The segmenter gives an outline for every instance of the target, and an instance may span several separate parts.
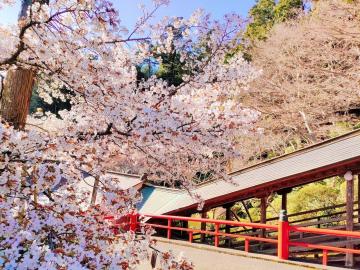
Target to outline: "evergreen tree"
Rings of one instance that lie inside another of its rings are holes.
[[[175,49],[174,41],[175,42],[183,39],[183,33],[185,29],[181,26],[177,27],[173,24],[169,24],[168,26],[171,30],[174,37],[171,46],[171,50],[168,52],[163,52],[157,53],[157,47],[155,46],[152,47],[154,57],[150,59],[146,59],[139,65],[137,67],[138,74],[137,77],[139,81],[143,79],[146,80],[153,75],[164,80],[170,85],[179,86],[183,81],[182,77],[186,74],[190,74],[192,72],[181,59],[180,53]],[[188,53],[196,54],[199,53],[195,50]],[[156,58],[161,59],[160,62],[156,61],[155,57]]]
[[[279,1],[274,10],[274,17],[276,21],[276,22],[280,22],[285,21],[289,19],[295,18],[299,10],[303,9],[304,5],[303,0],[279,0]]]
[[[252,7],[249,13],[249,16],[252,21],[248,26],[245,33],[248,38],[252,41],[258,40],[262,40],[266,39],[268,33],[275,23],[285,21],[289,19],[295,18],[299,10],[303,9],[304,5],[304,0],[280,0],[277,2],[274,0],[257,0],[257,1],[253,8]]]
[[[252,21],[248,26],[246,30],[246,36],[251,40],[260,40],[265,39],[268,32],[272,27],[274,23],[274,12],[276,5],[275,0],[258,0],[256,4],[250,9],[249,14]]]

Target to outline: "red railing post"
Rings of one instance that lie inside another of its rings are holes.
[[[171,229],[172,221],[169,217],[167,227],[167,238],[170,239],[171,237]]]
[[[325,266],[327,266],[328,258],[328,250],[323,250],[322,264]]]
[[[131,231],[135,232],[137,228],[138,218],[138,214],[134,212],[133,212],[129,215],[130,217],[130,229],[129,227],[130,231]]]
[[[218,247],[219,245],[219,233],[218,235],[219,231],[219,223],[216,223],[215,226],[215,242],[214,240],[215,244],[215,247]]]
[[[319,235],[330,235],[344,237],[350,237],[360,239],[360,232],[325,229],[303,227],[299,227],[295,225],[290,226],[287,218],[286,211],[281,211],[280,213],[278,225],[242,222],[230,221],[223,221],[211,219],[204,219],[188,217],[163,215],[157,215],[143,214],[143,216],[152,218],[156,220],[160,220],[167,221],[167,226],[162,222],[158,224],[147,223],[149,227],[157,229],[167,230],[167,237],[171,239],[171,230],[188,231],[189,242],[193,242],[193,233],[206,233],[210,235],[214,235],[214,244],[217,248],[219,245],[220,236],[239,238],[244,238],[244,248],[247,253],[251,250],[250,241],[258,241],[270,243],[278,245],[278,259],[287,260],[290,254],[289,246],[298,246],[313,249],[322,250],[322,264],[327,265],[329,257],[329,252],[340,253],[351,253],[360,255],[360,250],[352,248],[353,249],[309,243],[304,242],[290,241],[290,232],[309,233]],[[220,233],[220,225],[240,226],[264,229],[278,230],[278,235],[277,239],[267,238],[260,238],[255,236],[236,234]],[[215,231],[205,231],[197,229],[186,228],[178,227],[172,224],[173,220],[200,222],[214,223]],[[130,219],[129,220],[131,230],[138,229],[139,220],[137,219],[138,215],[133,213],[129,214]],[[113,219],[113,217],[105,217],[105,219]]]
[[[289,229],[290,229],[288,220],[286,212],[286,210],[281,210],[280,212],[278,228],[278,258],[280,259],[287,260],[289,256]]]
[[[249,241],[250,243],[249,239],[246,238],[245,241],[245,252],[249,252],[250,248],[250,244]]]
[[[193,232],[191,231],[189,231],[189,242],[192,243],[193,239]]]

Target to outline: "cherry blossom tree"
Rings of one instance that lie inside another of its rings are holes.
[[[237,97],[248,90],[248,85],[258,74],[240,55],[226,61],[227,52],[237,46],[233,38],[242,27],[242,22],[237,15],[227,15],[222,22],[212,22],[209,16],[198,10],[189,19],[175,18],[170,23],[182,31],[182,39],[175,39],[166,18],[156,25],[150,25],[149,20],[160,6],[167,4],[166,0],[156,0],[152,9],[145,9],[132,32],[126,29],[111,2],[104,0],[58,0],[45,3],[34,1],[27,11],[27,16],[14,26],[0,26],[0,70],[5,72],[11,69],[31,70],[36,76],[36,82],[40,95],[50,103],[51,97],[60,96],[63,86],[71,91],[72,110],[61,112],[62,122],[55,127],[17,129],[3,121],[0,126],[0,248],[1,266],[10,269],[132,269],[148,256],[152,230],[141,229],[141,235],[122,231],[116,237],[103,217],[109,214],[119,218],[129,213],[139,199],[139,194],[132,190],[125,191],[120,189],[115,179],[104,175],[115,159],[119,165],[135,165],[139,172],[150,179],[181,183],[184,188],[190,189],[195,172],[211,172],[214,177],[230,180],[225,172],[227,161],[239,155],[239,137],[256,131],[253,124],[258,117],[258,112],[243,106]],[[187,69],[193,71],[182,78],[183,82],[179,86],[170,85],[163,80],[152,77],[145,81],[136,81],[136,65],[146,58],[152,57],[150,47],[156,46],[158,53],[176,50]],[[161,255],[161,269],[192,269],[192,265],[182,258],[177,259],[167,252]],[[93,175],[96,183],[88,183],[83,175]],[[95,185],[98,197],[89,202]],[[0,8],[14,2],[1,0]]]

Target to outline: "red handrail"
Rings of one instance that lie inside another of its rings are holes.
[[[308,243],[302,242],[292,241],[288,244],[292,246],[297,246],[314,249],[319,249],[323,251],[323,259],[322,261],[323,265],[327,265],[328,255],[328,251],[347,254],[348,253],[356,254],[360,254],[360,250],[353,249],[349,248],[343,248],[331,246],[315,244]],[[360,238],[360,232],[348,231],[328,229],[311,228],[295,226],[289,226],[289,231],[308,233],[322,235],[332,235],[341,237],[356,238]]]
[[[341,253],[347,253],[360,254],[360,250],[350,249],[337,247],[331,246],[322,245],[306,243],[302,242],[290,242],[290,245],[295,246],[299,246],[308,248],[317,249],[323,250],[336,252]]]
[[[140,216],[161,219],[167,219],[184,221],[203,222],[216,224],[223,225],[229,225],[236,226],[257,228],[264,229],[278,229],[278,226],[276,225],[267,224],[257,223],[242,222],[234,221],[222,220],[212,219],[196,218],[179,216],[163,215],[159,215],[143,214]]]
[[[293,231],[298,232],[311,233],[315,234],[328,235],[340,236],[345,237],[360,238],[360,232],[351,231],[347,231],[328,229],[313,228],[294,226],[290,226],[290,230]]]
[[[275,239],[237,234],[224,233],[219,231],[221,225],[226,225],[248,227],[256,228],[261,229],[268,229],[277,230],[278,226],[276,225],[265,224],[257,223],[251,223],[234,221],[222,220],[211,219],[197,218],[177,216],[165,215],[158,215],[144,214],[141,216],[157,219],[167,220],[167,225],[154,224],[150,223],[140,223],[141,225],[156,228],[167,229],[167,238],[171,238],[171,230],[185,231],[189,233],[189,242],[193,242],[193,234],[196,233],[214,235],[214,244],[217,248],[219,245],[219,237],[222,236],[236,238],[241,238],[245,240],[245,251],[249,252],[249,244],[250,240],[254,240],[268,243],[277,244],[278,241]],[[188,221],[204,223],[211,223],[215,225],[215,231],[211,231],[198,229],[184,228],[171,225],[173,220],[184,221]]]
[[[140,216],[154,219],[158,219],[167,221],[166,225],[144,222],[139,221],[139,214],[132,213],[128,215],[129,227],[128,225],[130,231],[136,231],[141,226],[148,226],[154,228],[167,229],[167,238],[171,239],[171,232],[175,230],[188,232],[189,236],[189,241],[192,242],[194,233],[214,235],[214,244],[217,248],[219,245],[219,237],[224,236],[222,237],[242,238],[245,242],[245,251],[249,253],[250,247],[250,241],[259,241],[273,244],[277,244],[278,252],[278,257],[281,259],[287,260],[289,256],[289,246],[297,246],[314,249],[319,249],[323,251],[323,256],[322,261],[323,265],[327,265],[328,256],[328,252],[360,254],[360,250],[349,248],[345,248],[301,242],[294,241],[290,241],[290,232],[298,232],[322,235],[332,235],[341,237],[354,238],[360,239],[360,232],[326,229],[313,228],[294,226],[290,225],[288,221],[279,221],[277,225],[222,220],[178,216],[164,215],[158,215],[144,214]],[[241,234],[236,234],[224,233],[219,231],[221,225],[227,225],[239,227],[248,227],[266,230],[267,229],[278,232],[278,236],[277,239],[268,238],[257,236],[253,236]],[[211,223],[215,225],[215,230],[211,231],[199,229],[186,228],[174,226],[172,225],[172,221],[188,221],[204,223]],[[106,219],[111,219],[111,216],[107,216]]]

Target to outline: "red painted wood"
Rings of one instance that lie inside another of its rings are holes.
[[[313,228],[294,226],[289,225],[288,221],[279,221],[278,225],[263,224],[221,220],[192,218],[188,217],[161,215],[143,215],[148,217],[152,217],[159,219],[167,220],[167,225],[143,223],[138,223],[138,214],[134,214],[129,217],[130,229],[136,230],[139,226],[137,225],[166,229],[168,238],[171,238],[171,230],[187,231],[189,234],[189,242],[193,242],[193,233],[202,233],[212,235],[215,237],[215,246],[218,247],[220,238],[222,236],[237,238],[241,238],[245,240],[245,251],[249,252],[250,247],[249,242],[253,240],[275,244],[278,246],[278,257],[282,259],[287,260],[289,256],[289,246],[299,246],[312,249],[318,249],[323,250],[323,264],[327,263],[329,251],[346,254],[346,253],[359,254],[360,256],[360,250],[351,248],[344,248],[300,242],[290,241],[289,238],[290,231],[302,232],[320,235],[330,235],[353,238],[360,238],[360,232]],[[241,226],[264,229],[278,230],[278,239],[263,238],[261,237],[237,234],[223,233],[219,231],[220,225],[228,225]],[[215,231],[210,231],[172,226],[172,220],[182,220],[212,223],[215,225]],[[105,218],[111,220],[110,216]]]
[[[193,241],[193,232],[191,231],[189,231],[189,242],[192,243]]]
[[[196,218],[179,216],[165,215],[159,215],[143,214],[142,216],[146,217],[150,217],[156,219],[166,219],[182,220],[196,222],[201,222],[217,224],[226,225],[238,226],[240,227],[242,226],[254,228],[275,229],[279,228],[278,227],[277,225],[254,223],[243,222],[233,221],[220,220],[212,219]]]
[[[290,226],[288,221],[279,221],[278,228],[278,258],[285,260],[288,260],[289,256],[289,238]]]
[[[327,266],[328,258],[328,251],[327,250],[323,250],[322,264],[325,266]]]
[[[333,246],[320,245],[316,244],[312,244],[301,242],[290,242],[289,244],[292,246],[299,246],[308,248],[315,249],[325,250],[332,251],[345,254],[347,253],[360,254],[360,250],[351,249],[335,247]]]
[[[218,247],[219,245],[219,225],[220,227],[219,223],[216,223],[215,226],[215,242],[214,240],[215,244],[215,247]]]
[[[168,220],[167,231],[167,238],[170,239],[171,237],[171,231],[172,219],[169,218]]]
[[[290,230],[293,231],[300,232],[317,234],[326,235],[330,235],[339,236],[356,238],[360,238],[360,232],[350,231],[337,230],[327,229],[323,229],[313,228],[294,226],[290,226]]]
[[[231,237],[236,238],[240,238],[244,239],[253,240],[270,243],[275,244],[277,244],[277,240],[269,238],[263,238],[255,236],[250,236],[239,234],[230,234],[219,232],[218,235],[221,236]],[[211,235],[215,235],[215,232],[213,231],[204,231],[197,229],[190,229],[178,227],[171,227],[171,230],[175,230],[191,232],[196,233],[205,233]],[[167,225],[151,224],[147,223],[142,225],[153,227],[151,228],[156,228],[167,229],[168,227]]]
[[[135,214],[130,214],[130,231],[131,231],[135,232],[137,228],[138,218],[138,214],[133,213]]]
[[[245,239],[245,252],[249,252],[250,250],[250,243],[249,239]]]

